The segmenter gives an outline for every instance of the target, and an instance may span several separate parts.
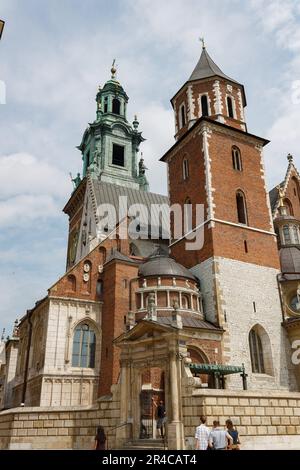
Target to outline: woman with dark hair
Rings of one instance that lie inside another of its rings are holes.
[[[100,427],[97,427],[97,432],[95,438],[95,444],[94,449],[97,450],[105,450],[106,441],[106,437],[104,429],[102,426],[98,426]]]
[[[226,427],[229,435],[232,437],[233,441],[231,446],[231,450],[240,450],[240,445],[239,434],[231,419],[227,419],[226,422]]]

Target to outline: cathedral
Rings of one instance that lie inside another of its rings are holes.
[[[194,448],[194,433],[201,414],[207,415],[209,426],[215,418],[223,424],[230,417],[238,428],[245,449],[300,448],[300,262],[300,176],[290,153],[285,179],[268,193],[262,151],[269,141],[249,132],[245,118],[246,97],[244,85],[224,74],[212,59],[203,43],[201,56],[191,75],[171,99],[175,122],[175,143],[161,158],[161,165],[167,165],[168,197],[150,192],[141,146],[144,140],[136,115],[132,124],[127,119],[128,96],[118,80],[114,63],[110,78],[96,94],[96,119],[88,125],[78,146],[83,162],[82,170],[73,181],[73,191],[63,210],[69,221],[66,273],[48,288],[48,293],[15,322],[11,337],[2,338],[0,362],[0,449],[90,449],[97,426],[102,425],[107,435],[107,446],[111,449],[189,449]],[[161,399],[165,403],[167,419],[165,440],[158,439],[156,429],[156,405]],[[178,218],[184,229],[178,234]],[[201,241],[197,244],[191,244],[192,237]]]

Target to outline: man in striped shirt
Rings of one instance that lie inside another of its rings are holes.
[[[195,438],[196,440],[196,444],[195,448],[198,450],[207,450],[208,446],[208,443],[210,432],[209,428],[206,425],[206,417],[201,415],[200,420],[201,424],[196,428]]]

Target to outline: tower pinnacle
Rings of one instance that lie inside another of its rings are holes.
[[[115,79],[115,75],[117,71],[116,64],[115,66],[116,59],[114,59],[112,64],[111,71],[111,79]]]

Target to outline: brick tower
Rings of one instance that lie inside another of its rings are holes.
[[[200,280],[206,318],[225,329],[223,344],[223,362],[232,365],[245,364],[250,388],[288,388],[292,379],[292,368],[287,357],[289,350],[286,335],[281,325],[282,317],[277,281],[279,261],[264,173],[263,147],[269,142],[262,138],[248,133],[244,115],[246,99],[243,85],[225,75],[213,61],[203,44],[201,57],[190,77],[171,100],[174,109],[176,128],[175,143],[161,159],[168,164],[170,204],[178,203],[182,206],[188,203],[192,205],[192,226],[194,230],[204,229],[204,246],[197,250],[187,250],[185,237],[171,241],[171,256],[191,270]],[[197,227],[195,219],[195,204],[204,204],[204,221]],[[230,382],[234,387],[235,377]]]

